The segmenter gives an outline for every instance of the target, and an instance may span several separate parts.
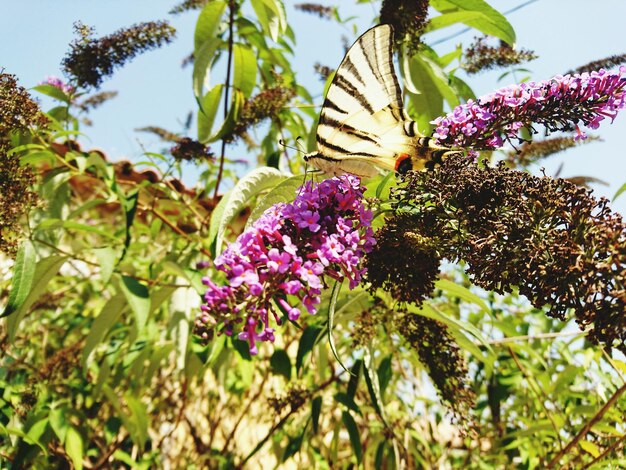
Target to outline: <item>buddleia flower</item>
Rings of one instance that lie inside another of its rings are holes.
[[[373,247],[372,214],[363,204],[363,189],[358,178],[353,176],[343,176],[325,180],[317,185],[309,181],[299,190],[294,202],[272,206],[215,259],[214,267],[225,274],[227,285],[219,285],[208,277],[202,279],[207,288],[201,313],[196,320],[195,331],[203,341],[210,341],[215,334],[235,335],[249,343],[250,354],[258,354],[257,341],[275,341],[275,326],[283,324],[283,318],[295,321],[300,317],[302,308],[313,314],[317,312],[322,290],[330,279],[341,281],[347,278],[351,290],[358,285],[364,273],[362,262],[364,256]]]
[[[518,131],[523,128],[533,130],[533,124],[543,125],[548,132],[576,130],[577,134],[576,139],[583,139],[587,136],[580,128],[581,124],[590,129],[597,129],[602,121],[608,118],[612,121],[620,110],[624,108],[626,100],[624,92],[626,67],[622,67],[616,72],[601,70],[596,72],[559,76],[539,82],[528,82],[503,88],[480,98],[458,106],[451,112],[432,121],[436,128],[434,135],[440,144],[481,149],[498,149],[508,140],[522,140]]]

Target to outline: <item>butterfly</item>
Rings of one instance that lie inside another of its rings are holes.
[[[452,154],[460,151],[437,145],[432,138],[422,135],[417,128],[417,123],[410,119],[403,108],[402,93],[394,70],[392,50],[393,40],[393,29],[391,25],[383,24],[369,29],[351,46],[338,68],[328,90],[320,115],[316,135],[317,151],[303,155],[305,160],[323,172],[335,175],[348,173],[367,178],[374,176],[382,169],[405,173],[412,170],[419,170]]]

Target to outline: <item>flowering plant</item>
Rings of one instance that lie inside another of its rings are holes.
[[[623,91],[626,81],[622,76],[626,73],[626,67],[622,66],[618,72],[609,72],[602,69],[596,72],[559,76],[539,82],[529,82],[509,86],[475,100],[469,100],[464,104],[457,106],[452,112],[431,122],[437,126],[434,136],[441,143],[446,145],[484,149],[495,149],[501,147],[506,139],[517,138],[519,129],[529,127],[534,123],[544,125],[548,131],[571,130],[576,128],[577,134],[576,139],[583,139],[587,136],[579,127],[578,122],[591,129],[597,129],[601,121],[608,117],[613,120],[620,109],[624,108],[626,97]]]
[[[251,355],[258,354],[257,341],[275,341],[271,317],[278,326],[282,324],[281,311],[290,321],[296,321],[301,313],[296,303],[301,302],[310,314],[316,314],[325,275],[338,281],[348,278],[350,290],[357,286],[364,272],[360,261],[375,243],[371,226],[372,214],[363,203],[363,190],[356,176],[340,176],[315,184],[310,181],[301,187],[293,203],[272,206],[215,260],[215,268],[225,273],[229,285],[219,286],[206,276],[202,281],[208,288],[204,297],[203,313],[196,319],[196,332],[205,340],[209,340],[215,331],[229,335],[238,332],[239,339],[248,341]]]

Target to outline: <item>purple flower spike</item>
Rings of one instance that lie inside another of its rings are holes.
[[[257,342],[274,342],[275,336],[270,321],[280,326],[283,312],[289,320],[296,321],[302,313],[297,304],[303,305],[310,314],[316,314],[325,276],[340,280],[347,278],[351,289],[357,286],[364,273],[361,263],[365,254],[370,251],[375,243],[371,226],[372,214],[363,204],[363,189],[357,176],[345,175],[314,184],[309,181],[299,190],[293,203],[276,205],[270,208],[214,261],[214,267],[226,274],[229,286],[217,286],[208,278],[203,278],[203,282],[208,288],[204,296],[205,302],[196,320],[195,331],[202,340],[208,341],[216,334],[236,334],[239,339],[247,341],[252,355],[258,353]]]
[[[544,125],[549,132],[577,130],[576,140],[586,138],[586,134],[578,128],[580,123],[589,128],[596,129],[605,118],[614,119],[619,111],[626,106],[626,95],[624,91],[626,84],[626,67],[622,66],[618,72],[609,72],[602,70],[595,72],[554,77],[540,82],[528,82],[501,89],[491,94],[458,106],[450,113],[431,122],[436,125],[434,136],[441,144],[459,147],[472,147],[478,149],[495,149],[501,147],[505,141],[512,139],[522,140],[518,135],[518,130],[525,126],[531,128],[533,123]]]

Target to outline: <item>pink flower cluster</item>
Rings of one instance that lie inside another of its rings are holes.
[[[570,131],[576,129],[577,133],[576,139],[587,138],[577,125],[581,122],[588,128],[597,129],[601,121],[608,117],[613,120],[626,103],[626,96],[624,92],[626,67],[622,66],[618,72],[608,72],[604,70],[588,73],[560,76],[539,82],[528,82],[507,87],[473,101],[458,106],[450,113],[431,122],[437,126],[434,136],[441,144],[458,147],[470,147],[476,149],[493,149],[501,147],[504,141],[518,136],[519,128],[530,127],[534,123],[544,125],[548,131]]]
[[[74,87],[66,83],[61,79],[55,76],[47,76],[44,81],[39,84],[45,85],[49,85],[53,86],[61,91],[66,94],[70,94],[74,92]]]
[[[323,275],[338,280],[348,278],[351,290],[359,283],[364,272],[361,263],[363,256],[370,251],[375,242],[371,228],[372,214],[363,204],[363,190],[357,177],[350,174],[316,183],[308,182],[300,189],[293,203],[275,205],[268,210],[215,260],[215,268],[225,273],[229,285],[219,286],[206,276],[202,281],[207,287],[201,313],[196,320],[195,331],[204,341],[210,340],[214,332],[230,335],[237,333],[239,339],[248,341],[251,355],[258,352],[256,341],[274,341],[272,318],[277,325],[281,325],[284,316],[293,321],[298,319],[301,312],[297,305],[303,305],[311,315],[316,313],[324,282]]]

